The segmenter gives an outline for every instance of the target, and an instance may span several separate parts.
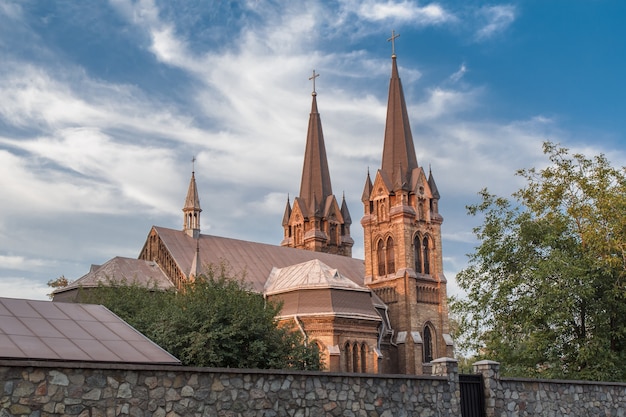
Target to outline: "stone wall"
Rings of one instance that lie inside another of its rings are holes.
[[[0,417],[24,416],[35,417],[60,416],[99,417],[128,416],[138,417],[219,416],[227,417],[322,416],[371,417],[411,416],[428,417],[460,416],[460,389],[456,360],[443,358],[432,362],[432,376],[379,375],[197,368],[172,366],[45,362],[0,360]],[[474,364],[474,371],[483,375],[486,415],[492,417],[544,416],[548,417],[575,416],[597,416],[626,417],[626,383],[597,383],[582,381],[566,381],[500,378],[498,362],[482,361]]]
[[[474,364],[474,371],[483,375],[483,380],[485,392],[486,412],[487,417],[508,417],[541,416],[557,417],[574,416],[597,417],[601,416],[626,417],[626,383],[611,383],[580,381],[546,380],[515,378],[501,378],[499,374],[499,363],[491,361],[482,361]]]
[[[385,416],[459,416],[458,379],[455,360],[443,360],[432,368],[441,376],[420,376],[339,374],[316,372],[299,372],[215,369],[148,365],[113,365],[109,364],[12,361],[0,360],[0,417],[17,416],[45,417],[50,416],[110,417],[124,415],[139,417],[214,416]]]

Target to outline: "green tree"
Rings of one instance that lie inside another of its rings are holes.
[[[516,172],[526,180],[526,185],[514,194],[516,202],[492,195],[486,190],[480,191],[481,203],[467,207],[470,214],[484,216],[484,223],[474,230],[479,242],[474,253],[470,255],[468,267],[456,275],[459,284],[468,297],[452,299],[451,308],[459,323],[459,338],[464,348],[482,357],[499,361],[505,375],[602,380],[626,380],[626,170],[613,168],[603,155],[588,158],[580,154],[570,154],[568,150],[548,142],[544,144],[544,153],[549,157],[550,165],[543,170],[529,169]]]
[[[57,288],[61,288],[66,287],[69,283],[68,279],[63,276],[65,275],[63,275],[58,278],[54,280],[50,280],[47,282],[47,286],[52,288],[52,291],[56,290]],[[46,295],[52,300],[53,296],[52,292]]]
[[[210,267],[206,274],[187,284],[179,291],[161,291],[126,283],[112,282],[84,292],[80,295],[83,302],[102,304],[156,343],[181,360],[185,365],[198,366],[243,368],[320,370],[322,366],[316,344],[307,346],[300,332],[278,325],[276,318],[281,306],[264,299],[262,295],[248,290],[244,282],[230,277],[224,267]]]

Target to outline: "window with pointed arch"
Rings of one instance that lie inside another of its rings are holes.
[[[386,249],[386,264],[387,274],[390,274],[395,272],[395,257],[394,244],[393,240],[390,236],[387,240]]]
[[[360,368],[360,349],[358,343],[355,342],[353,346],[352,347],[352,372],[359,372]]]
[[[422,242],[423,260],[423,273],[426,274],[430,274],[430,258],[431,254],[430,250],[429,239],[427,235],[426,237],[424,237]]]
[[[366,343],[362,343],[361,345],[360,354],[360,359],[361,363],[360,372],[362,373],[366,373],[367,371],[367,358],[368,348]]]
[[[350,342],[346,342],[344,346],[344,354],[345,372],[353,372],[352,349]]]
[[[414,248],[415,270],[418,273],[423,273],[422,264],[422,257],[421,238],[419,235],[415,235],[413,244]]]
[[[377,247],[377,253],[378,275],[382,276],[386,275],[385,261],[385,257],[384,244],[382,239],[381,238],[378,242]]]
[[[430,363],[433,359],[433,331],[428,323],[424,328],[423,333],[423,363]]]

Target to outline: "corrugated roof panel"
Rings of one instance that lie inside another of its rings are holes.
[[[32,332],[19,320],[15,317],[7,316],[9,317],[3,317],[0,325],[4,333],[8,335],[33,336],[34,336],[33,332]]]
[[[0,358],[108,362],[181,364],[177,359],[142,335],[103,306],[2,298],[0,296],[0,310],[3,314],[0,319]]]
[[[62,320],[56,319],[54,320],[50,320],[51,325],[52,325],[62,333],[66,338],[83,339],[95,339],[87,332],[74,321],[70,320]]]
[[[25,358],[57,359],[64,359],[59,356],[43,342],[39,337],[33,336],[27,336],[13,335],[9,338],[20,348]]]
[[[73,358],[73,360],[88,361],[92,359],[89,355],[73,343],[65,338],[46,338],[42,338],[42,342],[46,344],[50,349],[52,349],[59,358]]]
[[[36,332],[37,337],[51,337],[55,338],[64,337],[57,329],[50,325],[49,321],[43,318],[22,318],[21,321],[27,328],[35,330],[36,328],[37,334]]]
[[[32,317],[37,318],[42,316],[28,304],[29,303],[24,300],[5,298],[2,302],[7,310],[8,309],[11,315],[22,318],[27,317]]]
[[[92,340],[84,339],[78,339],[73,341],[79,348],[85,352],[90,356],[91,360],[96,360],[93,358],[98,358],[99,361],[108,362],[127,362],[120,356],[118,356],[102,343],[102,341],[91,339]],[[122,355],[123,352],[118,352]]]
[[[117,340],[121,340],[121,338],[102,323],[98,322],[76,321],[83,329],[89,333],[96,339],[103,341]]]
[[[19,348],[10,338],[10,337],[2,332],[0,332],[0,351],[3,356],[10,357],[23,357],[23,352]]]

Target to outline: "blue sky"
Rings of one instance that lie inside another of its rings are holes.
[[[203,233],[278,244],[282,237],[281,221],[287,195],[298,194],[312,89],[309,78],[314,68],[320,75],[316,84],[334,192],[339,198],[344,191],[353,220],[354,255],[362,258],[361,194],[367,170],[380,167],[391,50],[388,39],[393,29],[401,35],[396,42],[399,69],[408,105],[419,164],[431,167],[442,197],[444,268],[454,294],[454,279],[475,244],[471,231],[478,221],[465,215],[465,206],[477,201],[476,193],[483,187],[507,196],[521,185],[515,169],[546,164],[541,152],[541,142],[548,139],[589,155],[603,153],[617,166],[626,165],[626,28],[626,2],[605,0],[491,2],[469,1],[320,1],[292,2],[158,1],[152,0],[0,1],[0,296],[46,299],[46,281],[63,275],[72,280],[116,255],[136,258],[152,225],[180,228],[193,155],[201,201]]]

